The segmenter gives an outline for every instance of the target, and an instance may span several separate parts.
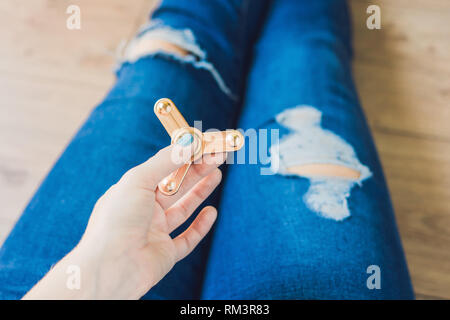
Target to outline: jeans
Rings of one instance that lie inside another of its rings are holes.
[[[178,263],[168,275],[145,295],[144,299],[407,299],[414,297],[389,195],[377,153],[353,83],[351,72],[351,33],[348,9],[345,0],[266,0],[164,0],[134,41],[153,38],[168,41],[186,50],[190,54],[182,56],[163,51],[134,57],[126,53],[117,71],[117,81],[105,98],[95,109],[67,147],[30,202],[0,251],[0,299],[20,299],[52,266],[72,249],[80,240],[96,200],[129,169],[143,162],[171,141],[153,112],[153,102],[162,97],[171,98],[191,125],[201,119],[203,130],[232,128],[268,130],[281,133],[281,140],[269,138],[271,149],[264,162],[228,165],[224,184],[206,202],[219,207],[219,217],[214,230],[186,259]],[[292,164],[328,163],[355,169],[361,176],[352,180],[336,177],[313,177],[291,172]],[[372,270],[378,273],[379,279],[373,282]],[[268,150],[259,144],[258,152]]]

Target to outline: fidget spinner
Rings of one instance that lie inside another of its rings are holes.
[[[159,190],[166,195],[174,195],[179,189],[189,169],[193,162],[201,158],[203,155],[224,152],[230,152],[240,150],[244,144],[244,137],[241,132],[234,130],[207,132],[202,132],[194,127],[190,127],[182,115],[171,100],[166,98],[162,98],[155,103],[154,112],[170,136],[171,138],[171,145],[180,141],[184,144],[188,143],[193,146],[193,154],[191,160],[162,180],[158,185]]]

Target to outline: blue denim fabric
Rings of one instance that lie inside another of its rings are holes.
[[[74,247],[81,238],[96,200],[130,168],[144,161],[170,142],[169,137],[153,113],[153,103],[162,96],[171,98],[191,125],[197,120],[202,120],[203,130],[234,128],[242,105],[243,109],[239,124],[241,128],[266,127],[280,111],[299,104],[310,104],[323,112],[322,126],[338,134],[354,147],[360,160],[371,169],[373,176],[360,187],[355,187],[348,202],[352,216],[341,223],[319,217],[306,208],[301,198],[309,184],[308,179],[278,175],[260,176],[258,165],[232,165],[221,196],[218,191],[208,199],[209,204],[220,205],[219,218],[210,249],[210,238],[204,240],[190,256],[176,265],[172,271],[143,298],[152,299],[243,298],[413,298],[412,290],[387,190],[375,148],[357,98],[350,71],[350,31],[345,1],[273,1],[269,17],[265,20],[266,8],[270,1],[247,0],[164,0],[152,17],[173,30],[191,30],[196,42],[206,54],[206,60],[213,65],[235,96],[245,98],[243,103],[221,90],[209,71],[198,67],[193,63],[162,53],[149,55],[131,63],[125,62],[117,72],[117,82],[101,104],[97,106],[63,153],[34,196],[0,251],[0,299],[16,299],[22,297],[51,267]],[[368,290],[366,286],[366,268],[373,264],[381,266],[382,290]],[[263,24],[263,31],[257,45],[253,47]]]
[[[359,103],[351,75],[351,59],[350,26],[346,1],[311,1],[283,0],[274,2],[255,50],[243,110],[239,124],[240,128],[272,127],[274,117],[285,109],[300,105],[310,105],[322,111],[322,127],[336,133],[353,146],[361,162],[369,167],[373,175],[358,186],[354,187],[348,200],[351,216],[341,222],[320,217],[306,207],[302,198],[309,186],[309,179],[276,175],[260,175],[260,166],[240,165],[230,166],[223,191],[218,220],[212,244],[202,295],[204,299],[343,299],[409,299],[414,297],[385,181],[372,138]],[[368,289],[365,282],[370,275],[366,271],[370,265],[379,265],[381,273],[381,289]]]

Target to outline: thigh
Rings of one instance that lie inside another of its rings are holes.
[[[270,164],[236,164],[230,168],[224,188],[203,291],[203,298],[219,298],[342,299],[413,298],[412,288],[387,188],[372,138],[358,100],[351,73],[350,21],[345,1],[321,1],[275,0],[260,39],[255,49],[253,64],[249,75],[247,92],[239,125],[243,129],[278,129],[282,139],[271,141]],[[267,165],[272,166],[273,175],[266,174]],[[259,133],[259,140],[266,138]]]
[[[245,39],[242,19],[247,16],[256,21],[264,8],[260,5],[253,5],[250,11],[246,6],[247,1],[204,1],[200,0],[190,1],[187,7],[184,2],[165,0],[154,13],[154,18],[131,43],[117,73],[117,82],[101,104],[96,107],[83,126],[74,137],[39,188],[0,251],[0,297],[9,299],[20,298],[59,260],[77,244],[82,235],[96,200],[130,168],[143,162],[163,147],[170,143],[169,137],[153,113],[153,106],[156,100],[163,97],[171,98],[192,126],[195,120],[201,120],[203,129],[213,128],[221,130],[233,128],[239,105],[238,98],[243,86],[243,73],[245,62],[245,49],[240,46],[250,40],[254,31],[245,31]],[[200,245],[192,255],[175,266],[174,270],[156,287],[145,298],[197,298],[199,293],[208,246],[207,241]],[[145,53],[146,43],[155,39],[171,43],[187,52],[186,57],[162,51]],[[145,47],[137,55],[130,49],[143,43]],[[216,195],[208,201],[212,204],[216,203]]]

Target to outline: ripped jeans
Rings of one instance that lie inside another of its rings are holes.
[[[154,13],[151,21],[130,44],[117,71],[117,82],[72,140],[34,196],[0,251],[0,298],[16,299],[22,296],[59,260],[77,244],[83,233],[96,200],[130,168],[143,162],[158,150],[170,143],[169,137],[153,112],[153,102],[162,97],[171,98],[191,125],[201,119],[203,129],[213,128],[223,130],[230,128],[280,130],[280,141],[271,141],[269,163],[237,164],[228,166],[223,187],[209,198],[208,203],[219,207],[219,217],[212,235],[203,241],[191,255],[177,264],[171,272],[143,298],[152,299],[408,299],[414,297],[389,195],[376,150],[357,96],[351,73],[351,33],[348,9],[345,0],[266,0],[164,0]],[[135,46],[144,47],[156,39],[165,41],[184,50],[186,55],[165,51],[136,52]],[[262,167],[272,166],[274,174],[261,174]],[[342,175],[329,166],[347,170]]]

